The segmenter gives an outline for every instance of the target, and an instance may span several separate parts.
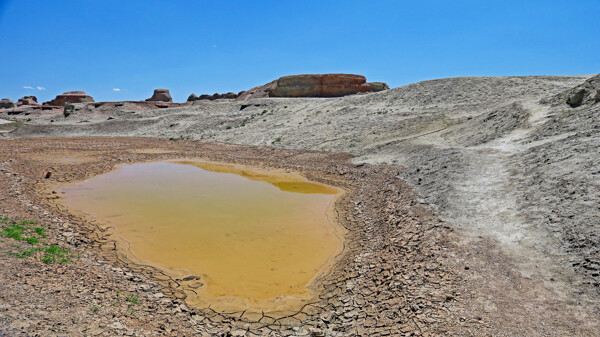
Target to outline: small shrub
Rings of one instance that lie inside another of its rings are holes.
[[[271,143],[274,144],[280,142],[281,142],[281,137],[280,137],[276,139]]]

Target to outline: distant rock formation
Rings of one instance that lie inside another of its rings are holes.
[[[390,89],[386,83],[378,82],[367,83],[365,77],[361,75],[347,74],[303,74],[301,75],[295,75],[285,76],[264,85],[253,88],[247,91],[241,92],[238,96],[238,101],[248,100],[253,98],[270,97],[337,97],[361,93],[380,91]]]
[[[0,100],[0,108],[6,109],[11,108],[17,107],[16,106],[15,102],[7,98],[2,98],[4,99]]]
[[[264,85],[258,86],[248,90],[240,92],[237,99],[239,101],[243,101],[248,100],[254,98],[258,98],[269,97],[269,93],[271,89],[272,88],[273,88],[278,80],[275,80]]]
[[[391,89],[390,88],[387,83],[383,82],[370,82],[366,84],[368,84],[370,85],[372,92],[377,92],[387,90]]]
[[[278,79],[274,87],[269,90],[269,97],[336,97],[371,91],[370,86],[366,83],[366,79],[363,75],[341,74],[306,74],[304,75],[297,75],[285,76]]]
[[[193,93],[188,97],[187,101],[190,102],[200,100],[206,100],[227,99],[235,99],[239,96],[238,95],[232,92],[222,94],[216,93],[212,95],[203,94],[203,95],[198,96],[194,93]]]
[[[54,100],[42,103],[45,105],[56,106],[63,106],[67,103],[83,103],[94,102],[94,99],[86,93],[82,91],[69,91],[57,96]]]
[[[38,100],[37,102],[37,97],[33,96],[25,96],[21,98],[20,98],[17,103],[17,106],[21,106],[26,105],[26,106],[35,105],[39,105]]]
[[[154,102],[158,101],[163,102],[172,102],[172,98],[168,89],[155,89],[152,97],[148,99],[145,100]]]
[[[30,95],[29,96],[25,96],[21,98],[24,99],[28,99],[32,100],[37,103],[38,103],[38,100],[36,96]]]

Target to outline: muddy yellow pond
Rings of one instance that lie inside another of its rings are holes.
[[[340,191],[331,187],[311,182],[297,175],[259,170],[240,166],[190,161],[146,163],[120,166],[115,171],[63,188],[63,201],[71,211],[82,213],[108,228],[117,241],[121,253],[134,262],[152,265],[176,279],[185,279],[182,285],[188,295],[188,302],[199,307],[211,306],[214,310],[229,311],[247,310],[286,311],[298,306],[312,297],[311,282],[329,267],[342,249],[343,229],[335,223],[332,210],[333,201]]]

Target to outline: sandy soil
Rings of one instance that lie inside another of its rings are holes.
[[[89,111],[84,109],[66,118],[60,115],[37,118],[0,135],[13,141],[6,141],[3,165],[10,165],[20,147],[51,145],[53,151],[74,151],[72,142],[88,142],[91,148],[95,140],[26,140],[19,137],[136,136],[199,140],[266,147],[234,147],[240,151],[257,151],[266,157],[277,155],[273,160],[256,160],[262,165],[286,166],[292,168],[325,165],[319,156],[334,156],[349,173],[329,168],[322,170],[354,181],[366,194],[372,185],[413,187],[417,193],[408,198],[389,199],[394,193],[373,194],[356,205],[362,213],[355,214],[362,229],[367,228],[380,236],[374,240],[358,240],[362,244],[371,245],[372,253],[379,257],[381,251],[392,250],[390,256],[401,255],[414,232],[404,233],[410,226],[403,217],[408,212],[404,207],[416,207],[434,224],[412,230],[420,235],[419,249],[436,249],[430,253],[406,256],[406,264],[393,260],[391,268],[400,274],[415,272],[423,278],[439,272],[410,267],[432,263],[442,270],[449,282],[441,282],[437,290],[443,299],[433,300],[426,282],[404,282],[388,295],[391,302],[371,307],[380,315],[369,334],[400,334],[393,323],[382,318],[392,306],[404,308],[403,294],[413,292],[425,300],[410,303],[410,313],[427,312],[430,318],[415,321],[411,332],[454,335],[594,335],[599,330],[600,304],[600,224],[598,164],[600,105],[591,100],[575,108],[564,103],[566,95],[582,86],[590,90],[599,89],[591,76],[542,77],[454,78],[421,82],[379,93],[327,99],[257,99],[242,103],[223,100],[209,102],[199,101],[188,107],[143,111]],[[111,151],[123,151],[110,159],[121,162],[132,156],[159,158],[169,155],[163,145],[149,145],[159,141],[148,139],[143,145],[116,147]],[[326,326],[342,335],[361,334],[357,327],[371,328],[361,317],[364,309],[338,325]],[[317,156],[312,152],[299,161],[301,151],[284,149],[327,150]],[[398,240],[385,244],[391,226],[396,226]],[[208,145],[180,140],[167,146]],[[402,221],[397,223],[385,218],[391,212]],[[223,157],[236,158],[227,145],[219,145],[229,149]],[[379,170],[387,171],[381,177],[374,173]],[[22,150],[32,157],[36,151]],[[353,156],[335,155],[345,151]],[[347,317],[341,310],[336,317]]]

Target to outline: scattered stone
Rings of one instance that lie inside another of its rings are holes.
[[[118,321],[116,321],[109,325],[108,326],[108,327],[114,329],[119,330],[123,330],[127,329],[127,326],[122,323]]]
[[[172,102],[172,98],[168,89],[155,89],[152,97],[148,99],[145,100],[148,101],[157,101],[168,102]]]

